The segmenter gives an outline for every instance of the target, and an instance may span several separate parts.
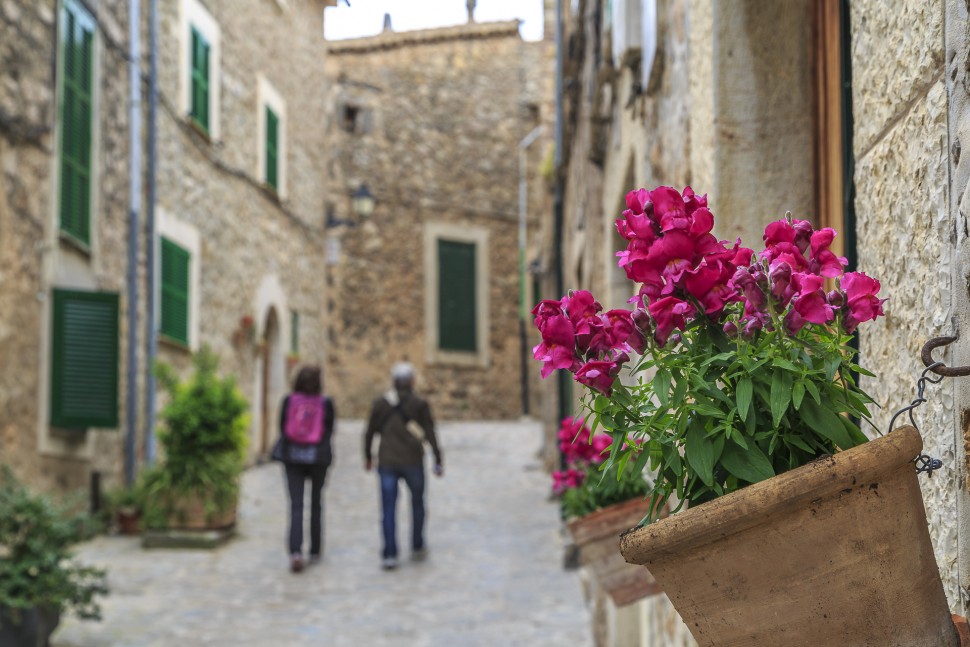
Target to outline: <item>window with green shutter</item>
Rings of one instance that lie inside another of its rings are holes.
[[[68,0],[63,3],[60,39],[62,61],[61,74],[61,100],[60,205],[60,227],[63,232],[86,244],[90,243],[91,173],[91,154],[93,130],[94,22],[90,14],[78,3]]]
[[[279,192],[278,179],[278,164],[279,120],[277,116],[270,107],[266,107],[266,137],[265,148],[266,152],[265,169],[265,182],[276,191]]]
[[[438,329],[439,347],[443,350],[468,351],[477,352],[476,271],[476,244],[438,239]]]
[[[169,339],[189,345],[190,299],[190,252],[167,239],[161,238],[161,286],[160,333]]]
[[[51,381],[51,425],[58,428],[79,429],[91,427],[118,427],[119,302],[117,293],[85,292],[55,289],[53,293],[53,315]]]
[[[299,313],[296,311],[291,311],[291,345],[290,352],[295,355],[299,353]]]
[[[191,31],[191,108],[190,115],[198,125],[208,132],[210,125],[209,115],[210,99],[209,93],[210,75],[210,45],[194,26]]]

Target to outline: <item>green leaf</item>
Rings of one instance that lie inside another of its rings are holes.
[[[705,484],[709,486],[713,484],[714,450],[713,444],[707,437],[702,424],[698,421],[692,421],[688,428],[686,435],[685,457],[690,465],[700,477]]]
[[[653,387],[660,403],[663,407],[667,407],[669,402],[669,394],[672,377],[670,371],[666,369],[659,369],[653,380]]]
[[[721,457],[721,464],[733,475],[739,479],[751,483],[755,483],[773,477],[774,471],[769,460],[757,445],[751,444],[746,451],[732,443],[727,443]]]
[[[800,380],[794,384],[792,391],[792,404],[797,411],[800,407],[805,393],[805,387],[804,383]]]
[[[790,362],[786,360],[782,359],[774,359],[773,366],[782,368],[785,370],[797,373],[802,373],[801,369],[800,369]]]
[[[773,426],[777,427],[788,408],[792,397],[792,379],[791,375],[783,371],[775,371],[773,374],[770,395],[770,402],[773,421]]]
[[[677,405],[683,402],[686,396],[689,385],[689,380],[685,377],[676,373],[674,376],[675,383],[672,401]]]
[[[820,436],[831,441],[839,448],[844,449],[854,446],[850,436],[842,422],[839,415],[826,408],[819,405],[810,400],[805,400],[800,413],[807,424]]]
[[[806,390],[810,393],[817,404],[820,404],[821,400],[819,392],[817,386],[810,380],[806,380],[804,383]]]
[[[751,403],[752,395],[752,383],[749,377],[745,377],[737,382],[736,395],[737,405],[739,417],[743,419],[747,418],[748,409]]]
[[[825,371],[826,379],[830,381],[833,380],[838,369],[841,364],[842,360],[841,356],[836,356],[825,361]]]

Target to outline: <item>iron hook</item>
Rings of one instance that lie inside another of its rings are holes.
[[[970,376],[970,366],[950,367],[945,366],[943,363],[935,361],[932,356],[933,349],[951,344],[960,338],[957,336],[941,336],[933,338],[926,342],[921,351],[921,359],[924,365],[938,375],[945,377],[957,377]]]

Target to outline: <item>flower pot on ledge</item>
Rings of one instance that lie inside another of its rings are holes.
[[[612,505],[567,523],[567,527],[579,552],[579,563],[591,571],[598,584],[617,606],[623,606],[660,592],[661,588],[647,568],[626,563],[618,550],[620,534],[642,520],[649,512],[649,501],[639,498]]]
[[[923,444],[915,428],[906,426],[886,436],[753,485],[624,534],[620,549],[628,562],[649,567],[701,647],[788,647],[794,645],[838,645],[842,647],[959,647],[960,641],[950,613],[935,560],[914,462]]]

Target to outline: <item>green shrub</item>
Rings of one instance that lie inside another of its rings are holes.
[[[60,612],[72,611],[83,619],[100,619],[100,609],[95,596],[108,594],[104,570],[82,565],[72,560],[69,548],[89,535],[92,526],[90,515],[72,511],[69,506],[56,503],[49,497],[31,492],[16,480],[8,466],[0,470],[0,605],[15,612],[39,607]]]
[[[208,515],[226,512],[236,503],[238,496],[238,479],[244,465],[248,423],[248,403],[240,393],[234,378],[217,376],[218,358],[205,346],[193,358],[195,370],[187,380],[181,382],[171,368],[163,364],[156,365],[156,375],[171,397],[161,414],[163,425],[157,436],[164,452],[164,462],[142,474],[141,487],[145,495],[144,522],[148,528],[164,527],[175,508],[178,500],[187,495],[202,496]]]

